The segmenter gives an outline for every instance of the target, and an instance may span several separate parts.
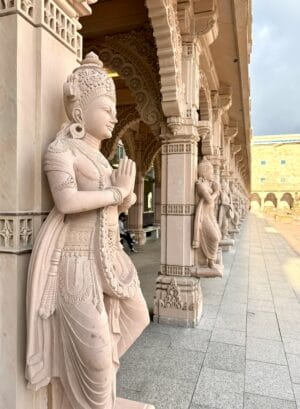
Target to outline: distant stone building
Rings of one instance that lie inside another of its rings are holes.
[[[300,135],[281,135],[257,136],[252,139],[252,176],[251,203],[252,207],[256,207],[262,208],[266,206],[271,206],[277,208],[287,207],[292,208],[299,202],[300,184],[300,164],[299,160],[300,154]]]

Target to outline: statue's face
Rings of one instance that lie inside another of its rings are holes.
[[[117,122],[116,115],[116,109],[115,102],[110,98],[106,96],[101,96],[94,99],[89,105],[86,110],[84,114],[84,125],[86,132],[100,140],[111,138],[114,127]]]
[[[205,178],[211,181],[214,179],[213,169],[212,166],[208,166],[206,172],[206,174]]]

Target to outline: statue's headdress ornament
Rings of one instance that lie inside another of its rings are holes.
[[[107,73],[103,68],[103,63],[94,52],[90,52],[86,56],[79,67],[75,68],[72,74],[68,78],[63,88],[64,94],[65,105],[68,116],[69,116],[68,104],[78,102],[83,109],[87,107],[88,103],[97,96],[107,96],[114,100],[115,102],[116,98],[115,86],[113,80],[109,77]]]

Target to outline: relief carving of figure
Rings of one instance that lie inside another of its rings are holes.
[[[218,222],[222,236],[222,240],[229,239],[229,235],[228,231],[229,227],[229,221],[233,219],[234,215],[233,210],[233,205],[228,183],[224,178],[221,182],[221,189],[219,197],[218,220]]]
[[[240,224],[240,219],[239,200],[238,196],[237,191],[233,183],[230,186],[230,194],[232,198],[233,208],[233,216],[231,220],[232,227],[235,229],[238,229]]]
[[[215,215],[214,205],[219,193],[219,184],[213,180],[213,167],[209,161],[204,157],[198,165],[198,179],[196,182],[196,189],[199,199],[199,200],[196,210],[194,222],[194,230],[192,247],[197,249],[197,262],[200,267],[207,267],[211,269],[215,267],[219,243],[221,239],[221,234]]]
[[[136,170],[135,163],[126,157],[120,161],[119,168],[114,170],[100,151],[101,141],[111,137],[116,121],[116,99],[114,83],[104,70],[101,61],[94,53],[90,53],[68,78],[64,86],[64,104],[69,121],[63,125],[55,140],[49,146],[44,159],[44,169],[47,175],[55,206],[42,226],[35,243],[29,267],[27,291],[27,351],[26,376],[29,388],[36,390],[51,383],[54,393],[54,407],[58,409],[81,409],[154,408],[150,405],[136,406],[126,402],[132,402],[116,398],[116,375],[120,358],[142,332],[149,322],[148,310],[140,288],[137,272],[131,260],[124,251],[119,239],[118,215],[134,204],[136,198],[133,192]]]

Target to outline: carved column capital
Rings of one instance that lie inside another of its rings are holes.
[[[175,117],[168,117],[167,120],[167,125],[173,135],[177,135],[182,127],[182,119],[181,117],[177,117],[173,116]]]

